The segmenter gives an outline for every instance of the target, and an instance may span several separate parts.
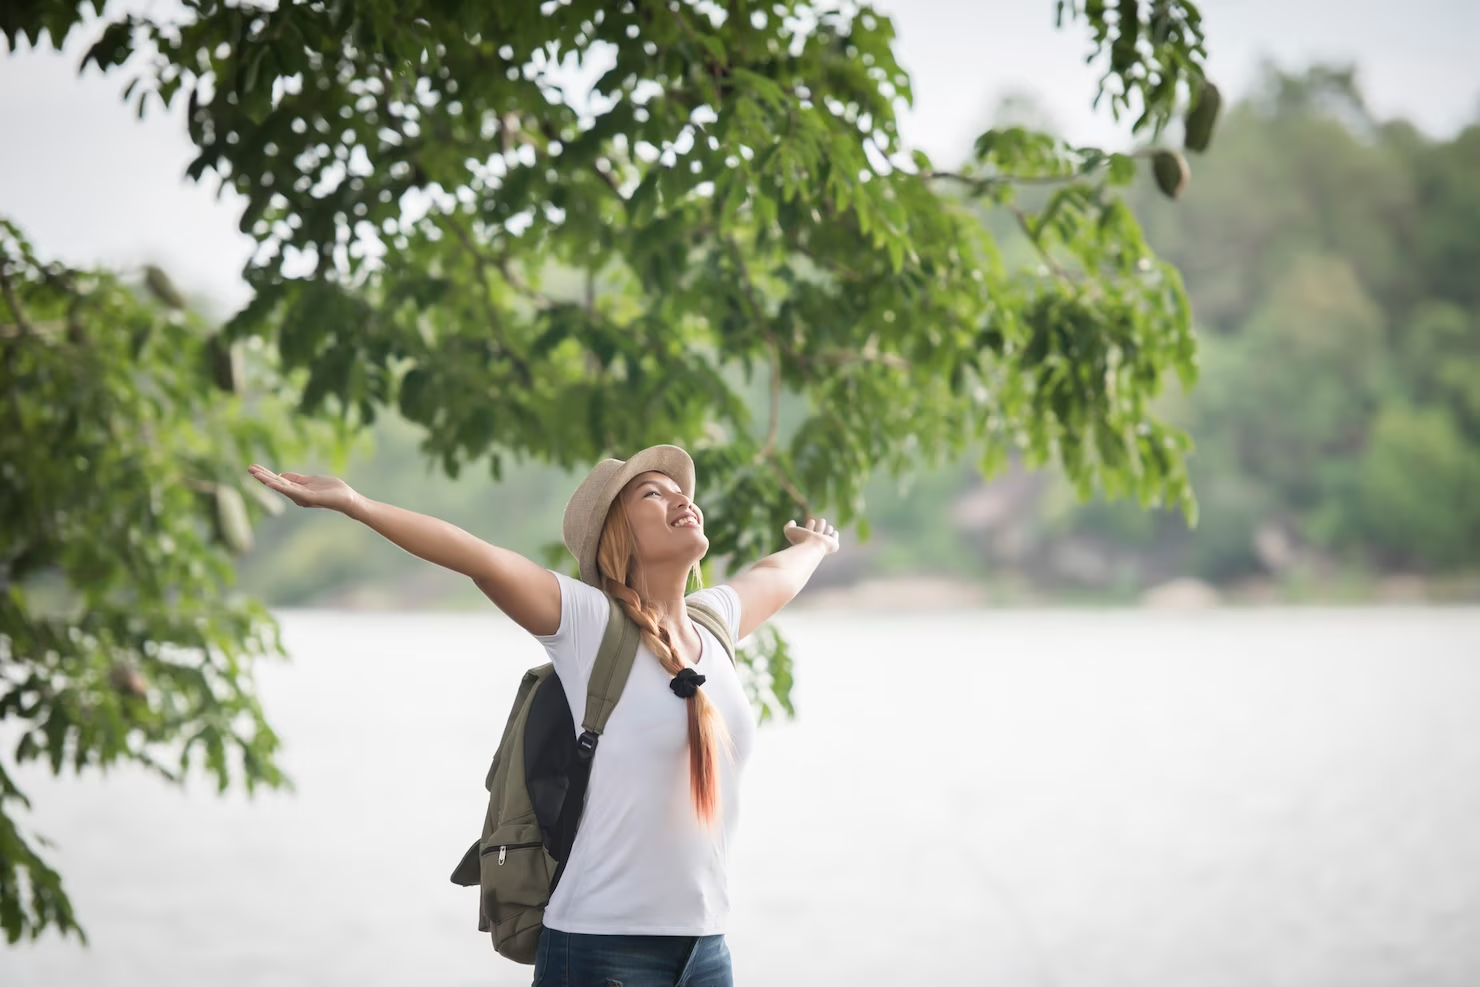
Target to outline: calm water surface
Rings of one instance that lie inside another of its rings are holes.
[[[1471,987],[1480,983],[1480,610],[1325,611],[963,613],[939,616],[799,612],[781,622],[798,656],[798,721],[762,729],[747,776],[738,842],[732,847],[732,950],[739,984],[981,984],[1048,987]],[[0,984],[121,986],[528,985],[530,971],[499,958],[476,928],[475,893],[446,879],[482,819],[484,772],[521,670],[544,659],[538,644],[498,616],[289,613],[281,617],[294,662],[261,669],[261,694],[283,739],[297,794],[218,798],[205,782],[175,791],[130,770],[81,782],[21,774],[38,807],[27,822],[50,837],[93,946],[55,940],[0,951]]]

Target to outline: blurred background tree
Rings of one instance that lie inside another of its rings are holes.
[[[488,4],[370,0],[266,6],[190,0],[165,15],[106,12],[104,1],[31,0],[0,11],[7,43],[58,46],[79,26],[98,37],[82,63],[131,75],[123,94],[139,111],[184,100],[197,181],[211,174],[246,197],[240,228],[259,242],[245,275],[256,297],[217,334],[184,316],[164,277],[148,276],[155,303],[114,279],[40,264],[12,229],[4,317],[11,427],[7,427],[3,718],[20,720],[19,761],[48,756],[55,771],[130,758],[177,778],[198,748],[223,786],[234,756],[247,783],[279,783],[271,736],[250,693],[250,658],[275,650],[272,624],[259,606],[230,598],[228,553],[248,546],[251,518],[235,479],[248,460],[285,461],[286,399],[353,432],[393,409],[418,430],[421,451],[452,476],[476,462],[498,479],[509,461],[574,469],[657,442],[679,442],[695,452],[715,564],[726,569],[778,548],[786,519],[824,513],[867,537],[863,493],[869,482],[970,453],[988,475],[1017,455],[1034,467],[1057,463],[1082,496],[1096,490],[1194,514],[1185,432],[1152,411],[1168,375],[1190,386],[1196,371],[1190,311],[1179,273],[1152,253],[1122,195],[1144,160],[1168,197],[1187,187],[1187,159],[1169,146],[1112,153],[1013,125],[983,133],[969,162],[948,172],[900,144],[895,112],[911,98],[888,19],[866,6],[583,0]],[[1220,101],[1205,77],[1198,8],[1186,0],[1059,2],[1059,19],[1084,23],[1105,70],[1098,99],[1150,141],[1185,117],[1185,146],[1205,149]],[[14,827],[7,808],[22,796],[6,781],[0,915],[10,938],[76,925],[57,878]],[[789,709],[786,647],[776,636],[749,659],[780,708]],[[258,344],[261,402],[243,401],[233,353]],[[1004,215],[1021,248],[1004,254],[980,214]],[[69,312],[78,328],[55,335],[32,330]],[[55,582],[60,609],[48,612],[36,587]]]
[[[1480,432],[1475,411],[1480,379],[1480,307],[1473,276],[1480,263],[1480,123],[1446,140],[1429,140],[1403,120],[1379,122],[1368,112],[1352,68],[1317,67],[1292,75],[1270,67],[1261,90],[1233,109],[1220,129],[1218,152],[1200,167],[1194,193],[1174,209],[1164,208],[1150,189],[1132,197],[1153,245],[1184,272],[1197,315],[1204,379],[1174,417],[1188,427],[1199,447],[1191,472],[1205,512],[1199,530],[1161,522],[1150,545],[1136,551],[1143,562],[1160,555],[1152,579],[1184,571],[1218,582],[1351,573],[1359,583],[1386,572],[1439,576],[1480,568]],[[1065,526],[1112,544],[1123,509],[1113,506],[1094,514],[1071,510]]]

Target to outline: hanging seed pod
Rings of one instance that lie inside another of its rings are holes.
[[[131,665],[123,662],[117,662],[109,669],[109,684],[114,690],[122,695],[138,698],[143,698],[147,693],[147,681],[139,670]]]
[[[243,554],[251,550],[253,543],[252,532],[243,497],[235,487],[217,484],[213,491],[215,506],[214,518],[216,537],[234,553]]]
[[[1221,95],[1217,87],[1211,82],[1205,82],[1185,120],[1184,147],[1189,151],[1204,152],[1210,143],[1214,128],[1221,106]]]
[[[240,393],[243,376],[243,358],[240,348],[231,344],[220,331],[207,339],[207,353],[212,379],[220,389],[228,393]]]
[[[1186,188],[1190,177],[1187,162],[1180,152],[1173,150],[1159,150],[1153,155],[1152,164],[1155,179],[1158,187],[1164,194],[1173,199],[1178,198]]]
[[[183,310],[186,305],[185,300],[166,273],[160,268],[154,265],[145,265],[145,284],[150,293],[160,302],[167,307],[175,311]]]

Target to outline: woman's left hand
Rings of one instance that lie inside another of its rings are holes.
[[[817,544],[824,549],[824,554],[831,554],[839,550],[840,542],[837,529],[829,524],[826,519],[814,518],[808,520],[804,526],[798,526],[794,520],[788,522],[783,530],[785,536],[792,545],[798,545],[810,542]]]

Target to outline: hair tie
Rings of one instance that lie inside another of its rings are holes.
[[[681,699],[690,699],[696,695],[699,687],[705,683],[707,677],[698,673],[691,667],[684,667],[670,682],[670,689]]]

